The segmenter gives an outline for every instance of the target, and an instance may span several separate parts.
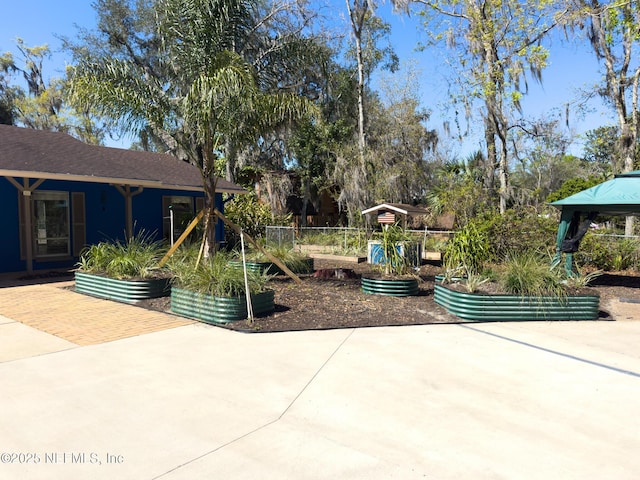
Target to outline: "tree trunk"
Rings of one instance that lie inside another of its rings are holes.
[[[307,214],[308,206],[310,199],[311,195],[310,182],[308,177],[305,177],[303,181],[303,199],[301,208],[300,221],[300,225],[303,227],[307,227]]]
[[[214,256],[217,247],[215,234],[216,230],[217,218],[214,212],[216,205],[216,196],[217,182],[218,178],[215,174],[214,168],[216,156],[210,148],[205,148],[202,153],[203,163],[203,167],[202,171],[203,177],[203,185],[205,193],[205,207],[207,214],[204,219],[205,230],[204,235],[204,247],[205,257],[210,257]]]
[[[235,182],[235,172],[237,153],[237,149],[235,145],[231,142],[227,141],[225,144],[225,177],[227,181],[231,182]]]
[[[508,164],[508,154],[506,141],[503,141],[501,136],[502,147],[500,156],[499,173],[499,180],[500,184],[499,195],[499,208],[500,214],[505,214],[507,207],[507,201],[509,196],[508,187],[508,177],[509,173]]]
[[[494,193],[495,173],[495,168],[497,164],[497,151],[496,146],[495,131],[489,118],[485,118],[485,129],[484,134],[487,147],[487,155],[485,160],[484,186],[488,196],[488,198],[492,198]]]
[[[366,146],[366,141],[364,127],[365,116],[364,109],[364,86],[365,82],[364,65],[362,49],[362,33],[368,7],[368,3],[355,0],[353,8],[349,0],[346,0],[346,2],[350,18],[355,41],[358,77],[358,146],[361,163],[364,163],[364,154]]]

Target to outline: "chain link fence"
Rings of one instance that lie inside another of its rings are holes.
[[[368,242],[374,238],[375,233],[364,228],[348,227],[301,227],[297,228],[286,226],[265,226],[265,239],[267,245],[279,248],[294,248],[298,245],[311,245],[323,247],[323,253],[330,253],[347,255],[368,256]],[[423,229],[425,230],[405,230],[409,235],[413,237],[415,242],[420,244],[423,252],[442,252],[452,232],[447,231]]]
[[[296,242],[295,230],[294,227],[286,226],[266,226],[265,231],[265,239],[267,246],[281,248],[289,248],[294,249]]]

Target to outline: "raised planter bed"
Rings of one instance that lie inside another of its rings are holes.
[[[410,296],[417,295],[419,291],[418,280],[413,278],[409,279],[374,278],[362,277],[361,282],[361,288],[364,293],[392,296]]]
[[[366,256],[348,255],[344,255],[329,253],[327,252],[332,248],[320,245],[296,245],[296,250],[308,254],[311,258],[327,260],[332,260],[350,263],[362,263],[367,261]]]
[[[281,271],[276,265],[270,262],[246,262],[247,270],[260,274],[267,272],[272,275],[280,273]],[[228,265],[238,268],[242,268],[242,261],[231,261]]]
[[[203,294],[179,288],[173,287],[171,291],[171,311],[179,315],[212,324],[223,324],[248,318],[246,296],[230,297],[222,297]],[[254,315],[258,316],[273,312],[275,309],[273,289],[251,295],[252,308]]]
[[[80,272],[75,272],[75,288],[76,292],[107,299],[128,303],[135,303],[146,299],[162,297],[170,294],[171,286],[171,278],[131,280],[124,280],[114,279],[98,275]]]
[[[424,251],[423,249],[422,254],[422,259],[424,260],[437,261],[441,261],[442,259],[442,254],[441,252],[433,251]]]
[[[599,295],[568,295],[564,297],[553,297],[549,296],[537,297],[526,297],[515,295],[470,293],[453,290],[436,281],[434,292],[434,299],[436,303],[444,307],[450,313],[468,321],[508,321],[531,320],[594,320],[598,318],[599,312]]]
[[[284,271],[274,263],[270,262],[246,262],[247,270],[262,274],[264,271],[271,275],[283,275]],[[313,273],[314,269],[314,264],[313,259],[311,257],[305,260],[303,269],[293,267],[289,267],[294,273],[298,274]],[[229,264],[242,269],[242,261],[234,261]]]

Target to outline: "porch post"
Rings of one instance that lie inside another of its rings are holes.
[[[28,274],[33,273],[33,245],[32,216],[32,210],[31,193],[37,189],[44,181],[44,179],[38,179],[31,186],[30,183],[29,178],[23,178],[23,183],[22,185],[12,177],[6,176],[5,177],[11,184],[15,186],[18,191],[22,193],[24,220],[24,229],[25,267]]]
[[[28,179],[24,179],[25,183],[25,189],[22,190],[23,198],[23,208],[25,219],[25,240],[26,270],[29,274],[33,273],[33,236],[31,219],[32,221],[32,211],[31,192],[28,188]]]
[[[133,192],[131,190],[131,186],[129,185],[122,186],[118,185],[114,185],[117,190],[123,195],[125,202],[125,227],[126,241],[133,237],[133,224],[132,201],[132,197],[133,197],[143,192],[143,187],[137,187],[137,190]]]

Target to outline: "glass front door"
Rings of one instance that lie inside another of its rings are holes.
[[[69,203],[69,195],[65,192],[55,192],[37,191],[33,193],[34,235],[34,250],[36,258],[55,256],[65,256],[70,255]]]

